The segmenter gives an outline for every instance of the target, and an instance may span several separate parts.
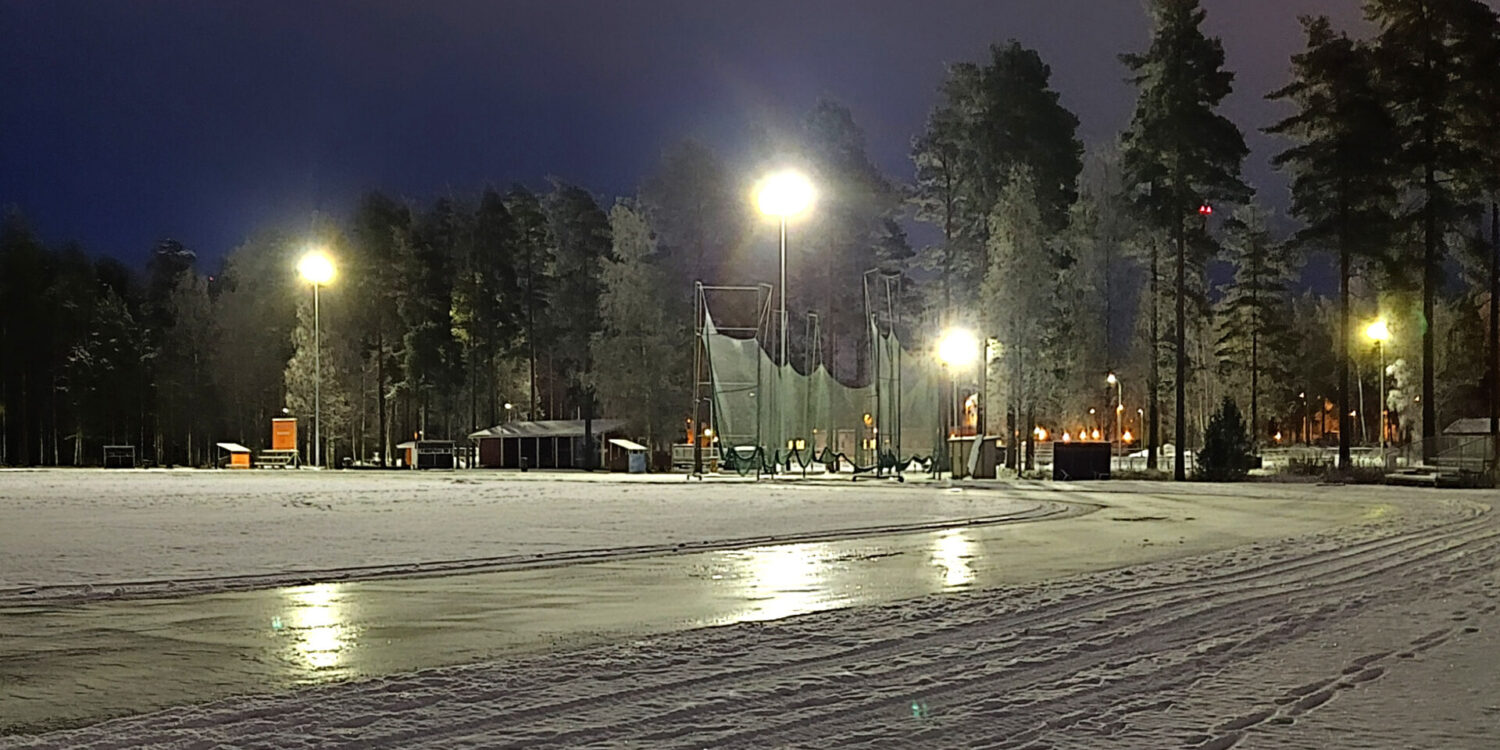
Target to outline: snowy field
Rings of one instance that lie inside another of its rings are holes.
[[[667,496],[654,520],[612,530],[605,546],[622,547],[704,528],[672,514],[722,510],[739,491],[748,511],[696,537],[767,533],[769,503],[834,503],[805,517],[799,531],[929,521],[906,504],[979,514],[1053,500],[1095,503],[1097,511],[981,530],[961,553],[900,562],[908,549],[942,549],[955,530],[911,532],[867,539],[868,559],[840,557],[835,572],[870,586],[905,567],[933,567],[943,593],[819,609],[794,616],[631,636],[454,666],[406,669],[348,682],[230,697],[43,734],[0,736],[0,748],[638,747],[1347,748],[1495,748],[1500,742],[1500,523],[1490,511],[1496,494],[1383,488],[1248,485],[1217,487],[1124,483],[951,492],[929,487],[724,487],[717,499],[676,498],[677,485],[622,485],[533,488],[482,478],[476,496],[577,497],[560,502],[574,520],[636,515],[599,507]],[[395,480],[436,503],[452,476]],[[565,570],[629,571],[635,563],[574,565],[527,573],[562,581]],[[278,505],[276,491],[241,488],[240,503]],[[539,523],[512,544],[548,544]],[[282,530],[291,548],[303,545],[292,514]],[[802,597],[822,585],[809,576],[787,588]],[[98,574],[104,567],[73,566],[71,576]],[[91,534],[101,561],[111,545]],[[474,502],[496,513],[507,501]],[[212,531],[234,527],[232,512]],[[112,604],[57,605],[64,611]],[[685,494],[722,490],[694,485]]]
[[[0,601],[101,597],[116,594],[172,595],[310,581],[465,571],[659,552],[685,547],[697,549],[933,527],[972,520],[999,521],[1046,516],[1072,511],[1047,500],[978,492],[938,493],[931,488],[878,482],[774,485],[737,480],[685,481],[680,475],[636,478],[618,475],[470,472],[292,472],[44,470],[0,472]]]

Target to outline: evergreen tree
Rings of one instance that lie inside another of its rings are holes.
[[[1475,105],[1470,77],[1495,75],[1493,70],[1469,70],[1462,43],[1475,23],[1493,30],[1495,13],[1478,0],[1365,0],[1366,16],[1379,27],[1375,48],[1377,73],[1389,108],[1394,113],[1400,146],[1395,162],[1397,186],[1413,209],[1398,218],[1419,233],[1423,243],[1418,265],[1422,268],[1423,314],[1429,325],[1423,330],[1422,401],[1423,459],[1435,457],[1437,428],[1435,306],[1444,281],[1445,235],[1459,226],[1476,207],[1472,198],[1463,195],[1464,180],[1453,178],[1467,174],[1484,159],[1473,141],[1464,137],[1469,108]],[[1493,118],[1492,110],[1480,116]]]
[[[695,281],[710,284],[743,284],[750,270],[730,265],[735,251],[743,245],[749,219],[746,199],[719,156],[701,143],[689,140],[678,143],[665,150],[654,173],[643,181],[640,188],[640,208],[655,234],[662,267],[666,273],[663,290],[673,317],[687,322],[691,319]]]
[[[395,374],[398,370],[402,331],[398,302],[407,282],[403,274],[400,239],[410,235],[412,218],[407,207],[379,192],[370,192],[362,198],[352,219],[344,275],[348,280],[345,285],[355,293],[350,317],[363,353],[365,370],[373,370],[373,387],[375,394],[380,465],[384,466],[392,454],[391,410],[388,403]]]
[[[1237,481],[1243,479],[1251,466],[1254,445],[1246,432],[1242,414],[1233,400],[1225,396],[1217,412],[1213,414],[1205,431],[1204,447],[1200,454],[1196,472],[1200,478],[1210,481]]]
[[[527,419],[540,419],[540,403],[538,399],[538,354],[542,337],[550,335],[549,315],[555,284],[555,267],[556,245],[540,202],[533,193],[521,186],[515,186],[506,194],[505,203],[515,224],[517,277],[527,359],[528,403],[525,413]]]
[[[1337,342],[1338,379],[1335,393],[1340,417],[1339,466],[1350,465],[1349,347],[1352,341],[1349,305],[1349,285],[1355,263],[1384,245],[1391,232],[1387,216],[1395,209],[1390,181],[1392,160],[1397,151],[1396,132],[1380,90],[1375,87],[1376,70],[1373,51],[1333,31],[1326,17],[1304,18],[1308,49],[1293,57],[1293,81],[1269,96],[1296,104],[1298,112],[1266,130],[1295,139],[1299,143],[1278,156],[1274,162],[1292,173],[1293,213],[1306,224],[1293,240],[1305,252],[1324,248],[1335,250],[1339,259],[1340,292]]]
[[[464,219],[452,201],[440,198],[430,211],[423,215],[410,232],[398,236],[398,247],[406,284],[398,300],[397,309],[404,329],[402,367],[404,392],[417,400],[418,424],[405,426],[424,432],[437,426],[433,415],[435,399],[450,395],[459,380],[461,354],[453,337],[451,321],[454,251],[466,229],[462,224]],[[451,417],[451,408],[442,412]]]
[[[1179,444],[1186,433],[1186,389],[1188,358],[1186,343],[1189,248],[1206,255],[1212,245],[1204,239],[1199,207],[1222,201],[1244,201],[1249,191],[1239,177],[1241,163],[1248,152],[1239,129],[1215,110],[1232,89],[1233,74],[1225,70],[1222,42],[1204,35],[1201,28],[1205,15],[1197,0],[1152,0],[1153,38],[1147,53],[1122,56],[1139,94],[1132,122],[1124,140],[1124,166],[1130,182],[1143,188],[1137,197],[1141,209],[1154,228],[1171,233],[1176,255],[1175,359],[1176,363],[1176,433]],[[1178,449],[1174,475],[1179,481],[1186,478],[1183,451]],[[1152,441],[1155,445],[1156,404],[1152,403]]]
[[[482,194],[473,221],[472,231],[454,284],[452,317],[455,336],[465,349],[469,368],[470,416],[471,429],[479,426],[478,405],[480,390],[484,390],[487,409],[484,425],[494,424],[498,419],[497,358],[511,348],[521,336],[521,304],[515,261],[517,240],[515,224],[499,193],[488,187]]]
[[[612,208],[609,219],[613,241],[612,258],[603,264],[603,292],[600,302],[603,327],[591,340],[594,366],[589,380],[596,389],[606,413],[627,421],[653,449],[669,446],[689,397],[682,375],[688,370],[686,321],[670,319],[663,301],[669,271],[661,264],[663,257],[653,246],[651,231],[639,209],[623,201]]]
[[[1233,378],[1235,373],[1247,373],[1249,377],[1250,426],[1253,447],[1264,433],[1260,408],[1264,374],[1273,374],[1278,388],[1285,391],[1284,363],[1277,354],[1286,351],[1287,284],[1291,276],[1285,245],[1270,239],[1269,212],[1252,204],[1237,209],[1227,225],[1226,247],[1236,274],[1219,304],[1220,315],[1216,348],[1222,376]]]
[[[588,191],[573,185],[556,183],[553,192],[548,195],[545,206],[556,247],[556,303],[551,314],[556,329],[552,345],[552,368],[553,388],[561,391],[553,396],[554,410],[569,414],[580,414],[587,423],[594,417],[594,393],[590,383],[593,366],[590,354],[590,341],[601,330],[600,299],[603,292],[602,271],[611,254],[610,222]],[[585,433],[586,468],[591,468],[595,455],[591,430]]]
[[[939,262],[941,283],[943,318],[951,318],[956,300],[973,299],[985,270],[990,213],[1017,166],[1029,168],[1035,182],[1040,216],[1051,233],[1066,225],[1068,211],[1075,198],[1083,149],[1076,137],[1078,119],[1060,103],[1059,94],[1050,88],[1050,69],[1037,52],[1014,42],[992,46],[986,65],[954,65],[940,92],[942,99],[929,118],[927,131],[914,142],[913,159],[917,168],[916,198],[919,218],[942,222],[944,241]]]

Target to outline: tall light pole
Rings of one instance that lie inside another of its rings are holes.
[[[1374,321],[1366,328],[1366,335],[1375,342],[1380,361],[1380,408],[1376,411],[1380,419],[1380,445],[1382,453],[1382,461],[1384,461],[1384,453],[1386,446],[1386,404],[1385,361],[1383,345],[1390,337],[1389,327],[1382,317]]]
[[[980,345],[974,334],[964,329],[950,329],[945,331],[938,343],[937,354],[940,362],[949,369],[952,385],[956,426],[957,420],[957,379],[959,369],[969,366],[981,358]],[[982,439],[981,435],[975,439]]]
[[[1124,408],[1123,403],[1122,385],[1120,380],[1115,373],[1109,372],[1107,376],[1107,382],[1112,385],[1115,385],[1117,390],[1117,403],[1115,411],[1116,421],[1116,452],[1117,458],[1120,456],[1123,445],[1122,434],[1123,436],[1122,421]]]
[[[314,447],[312,459],[312,466],[320,466],[321,447],[320,438],[320,391],[321,381],[320,352],[319,288],[331,282],[335,274],[335,269],[331,259],[321,250],[312,250],[305,254],[299,262],[297,269],[301,277],[312,285],[314,300],[314,346],[315,368],[314,429]]]
[[[756,199],[759,210],[764,214],[778,219],[780,232],[779,295],[779,321],[778,348],[779,352],[776,396],[773,402],[776,409],[777,439],[777,452],[786,436],[781,433],[786,427],[781,418],[783,390],[781,386],[781,370],[788,365],[788,344],[787,340],[788,318],[786,303],[787,290],[786,267],[788,219],[798,216],[810,208],[816,195],[810,181],[798,172],[787,170],[768,175],[756,187]]]

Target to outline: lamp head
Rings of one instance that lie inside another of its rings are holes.
[[[1369,324],[1365,332],[1367,337],[1375,341],[1382,342],[1389,340],[1390,336],[1390,332],[1386,322],[1383,318],[1376,320]]]
[[[298,263],[297,269],[300,276],[307,282],[320,286],[327,285],[335,277],[335,268],[331,259],[322,249],[314,249],[305,254]]]
[[[756,186],[756,201],[759,209],[763,214],[783,219],[794,217],[806,211],[814,201],[815,192],[811,183],[803,174],[788,170],[768,175]]]
[[[941,362],[950,367],[962,367],[970,365],[979,358],[979,346],[978,341],[972,333],[964,329],[950,329],[943,335],[938,345],[938,355]]]

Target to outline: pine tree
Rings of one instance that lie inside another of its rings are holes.
[[[1067,212],[1075,199],[1083,149],[1076,137],[1077,117],[1061,105],[1058,93],[1050,88],[1051,69],[1036,52],[1014,41],[992,47],[985,65],[962,64],[954,66],[940,91],[942,99],[929,118],[927,131],[914,142],[913,159],[917,168],[916,196],[920,218],[941,223],[945,242],[938,251],[940,272],[943,318],[951,317],[958,300],[973,299],[986,265],[989,216],[1017,165],[1029,168],[1038,191],[1035,199],[1048,232],[1057,232],[1067,223]]]
[[[1423,238],[1419,265],[1422,269],[1423,314],[1429,325],[1423,330],[1422,401],[1423,459],[1435,457],[1437,428],[1435,307],[1444,281],[1445,237],[1476,209],[1473,199],[1463,194],[1464,181],[1452,178],[1469,173],[1484,157],[1463,134],[1468,108],[1474,105],[1468,78],[1477,75],[1495,75],[1493,70],[1469,70],[1462,53],[1467,32],[1479,19],[1490,19],[1481,25],[1493,28],[1494,13],[1478,0],[1365,0],[1365,15],[1380,28],[1375,45],[1376,66],[1388,107],[1394,112],[1400,145],[1395,164],[1397,171],[1396,183],[1414,209],[1399,218]],[[1493,111],[1480,115],[1493,118]]]
[[[1131,72],[1131,80],[1140,90],[1132,122],[1124,140],[1124,165],[1130,182],[1143,188],[1139,193],[1140,208],[1154,227],[1169,232],[1175,246],[1176,276],[1175,353],[1176,429],[1179,445],[1186,432],[1186,383],[1187,379],[1186,320],[1188,254],[1190,246],[1205,254],[1212,246],[1203,239],[1198,207],[1221,201],[1238,202],[1248,197],[1248,189],[1239,178],[1241,163],[1248,152],[1239,129],[1215,110],[1232,89],[1233,74],[1225,70],[1222,42],[1204,35],[1201,28],[1205,15],[1197,0],[1153,0],[1154,37],[1147,53],[1121,57]],[[1174,474],[1179,481],[1186,478],[1183,451],[1179,447]],[[1157,409],[1152,403],[1153,445]]]
[[[591,468],[595,456],[591,426],[595,408],[591,377],[593,366],[590,354],[590,341],[601,329],[600,300],[603,290],[602,271],[611,254],[610,222],[588,190],[558,182],[544,203],[556,246],[556,302],[551,316],[555,324],[552,362],[553,388],[562,388],[562,406],[553,407],[565,413],[580,413],[590,429],[585,433],[585,468]]]
[[[538,356],[542,338],[550,335],[549,315],[555,284],[555,267],[556,245],[540,202],[534,193],[519,185],[512,188],[505,197],[505,204],[515,224],[517,278],[527,360],[528,400],[525,415],[527,419],[541,419],[540,402],[538,398]]]
[[[1293,213],[1306,224],[1293,240],[1305,253],[1326,248],[1335,250],[1340,262],[1339,332],[1336,343],[1338,367],[1336,395],[1340,419],[1339,466],[1349,466],[1351,426],[1347,416],[1350,410],[1348,349],[1352,340],[1349,306],[1349,284],[1355,263],[1385,245],[1390,233],[1388,214],[1394,210],[1391,165],[1397,150],[1396,132],[1376,83],[1375,59],[1371,50],[1333,31],[1326,17],[1304,18],[1308,49],[1293,57],[1293,81],[1269,97],[1290,100],[1298,111],[1266,131],[1293,138],[1298,144],[1277,156],[1274,163],[1292,173]]]

